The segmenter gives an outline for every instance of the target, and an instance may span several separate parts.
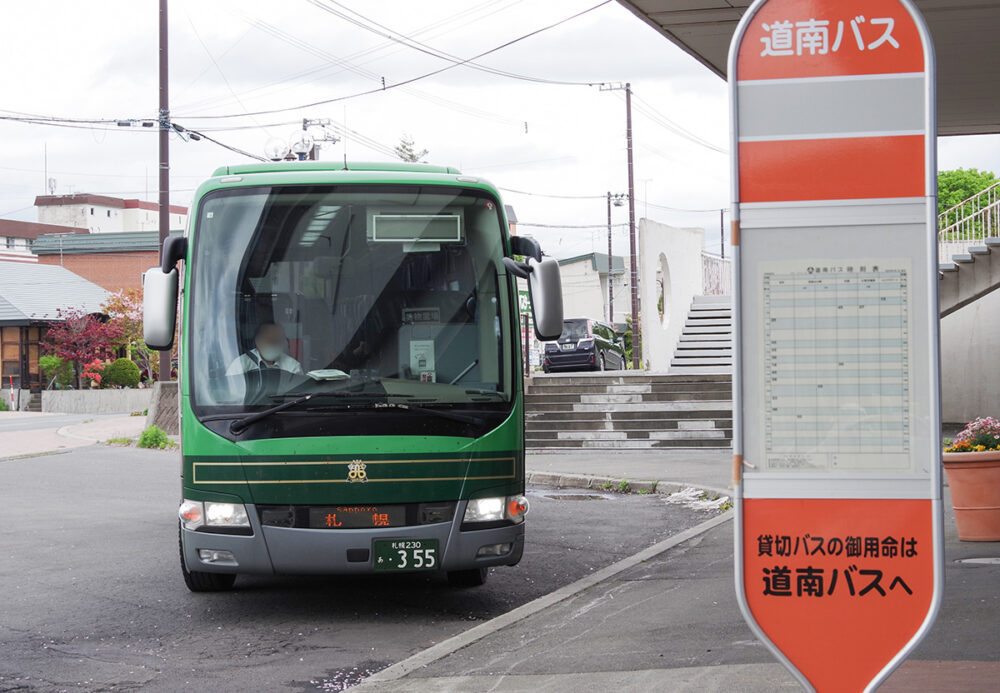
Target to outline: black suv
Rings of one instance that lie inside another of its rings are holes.
[[[545,344],[543,359],[543,372],[618,369],[625,369],[625,359],[622,339],[615,332],[612,326],[604,322],[583,318],[564,319],[562,334],[556,342],[549,342]]]

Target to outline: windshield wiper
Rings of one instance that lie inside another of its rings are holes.
[[[229,431],[232,435],[239,435],[252,424],[258,421],[274,414],[310,400],[314,397],[316,393],[311,393],[238,419],[233,420],[230,424]]]
[[[483,426],[483,420],[478,417],[457,413],[446,410],[434,409],[410,404],[385,402],[381,403],[359,404],[355,405],[348,404],[335,406],[314,407],[310,410],[366,410],[364,411],[394,409],[414,412],[420,414],[429,415],[479,426]]]
[[[229,427],[229,432],[234,435],[238,435],[255,422],[318,397],[359,397],[358,393],[345,391],[322,392],[311,393],[297,397],[291,400],[232,421]],[[202,420],[209,420],[217,418],[230,418],[226,415],[215,417],[206,417]],[[272,397],[282,397],[282,395],[275,395]]]

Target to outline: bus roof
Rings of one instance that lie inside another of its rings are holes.
[[[233,165],[220,167],[213,173],[213,177],[232,175],[264,173],[325,171],[405,172],[410,173],[428,173],[460,175],[461,171],[453,167],[433,165],[422,163],[390,162],[350,162],[316,161],[283,161]]]

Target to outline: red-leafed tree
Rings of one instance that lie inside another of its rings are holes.
[[[110,294],[107,301],[101,307],[109,318],[108,322],[122,330],[119,345],[127,349],[127,355],[145,372],[148,379],[153,380],[158,369],[157,354],[146,347],[143,337],[143,298],[141,289],[124,289]]]
[[[87,314],[76,308],[56,311],[62,322],[55,323],[50,327],[41,343],[44,352],[56,355],[73,364],[78,386],[81,386],[82,364],[89,363],[96,359],[103,360],[112,356],[115,348],[121,344],[123,334],[121,327],[92,314]]]

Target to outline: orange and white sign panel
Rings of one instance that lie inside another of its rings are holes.
[[[932,47],[925,26],[909,0],[757,0],[748,10],[732,42],[729,79],[733,107],[733,217],[738,226],[734,306],[735,374],[736,587],[744,615],[754,630],[806,687],[819,691],[863,691],[879,685],[926,632],[936,612],[941,590],[940,433],[938,382]]]

